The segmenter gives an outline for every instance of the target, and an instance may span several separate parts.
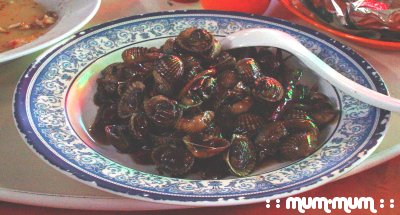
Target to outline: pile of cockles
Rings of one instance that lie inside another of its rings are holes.
[[[159,48],[134,47],[124,50],[122,54],[123,62],[111,64],[104,69],[97,81],[97,90],[93,100],[99,108],[95,120],[90,129],[93,135],[101,141],[112,144],[120,153],[130,153],[136,162],[154,164],[159,173],[173,177],[185,177],[191,173],[200,174],[203,179],[218,179],[232,175],[242,177],[251,174],[259,165],[267,160],[276,159],[282,161],[299,159],[309,155],[317,149],[319,131],[335,119],[338,113],[327,96],[319,92],[313,87],[308,87],[299,83],[302,73],[300,69],[291,69],[285,64],[290,55],[279,49],[264,47],[251,47],[222,51],[219,41],[209,32],[203,29],[189,28],[182,31],[175,39],[170,38]]]

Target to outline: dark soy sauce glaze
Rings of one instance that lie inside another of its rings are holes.
[[[123,62],[111,64],[103,70],[97,81],[97,91],[94,97],[94,102],[99,108],[95,119],[90,129],[90,133],[97,142],[104,144],[112,144],[121,153],[127,153],[132,156],[133,162],[144,165],[154,165],[159,173],[173,177],[184,177],[193,173],[198,174],[204,179],[219,179],[232,175],[242,177],[251,174],[255,168],[266,160],[296,160],[308,155],[316,149],[319,130],[335,119],[338,112],[333,106],[328,98],[316,89],[298,84],[303,72],[286,67],[287,53],[281,50],[267,47],[255,48],[242,48],[222,52],[219,42],[208,32],[202,29],[189,28],[181,32],[177,38],[168,40],[161,48],[132,47],[122,52]]]

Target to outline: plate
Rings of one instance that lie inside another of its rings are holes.
[[[17,48],[0,53],[0,63],[15,59],[35,52],[52,45],[70,36],[81,28],[91,20],[99,8],[101,0],[85,0],[77,1],[55,0],[35,0],[49,11],[54,11],[58,14],[59,18],[54,26],[46,33],[30,43],[24,45]]]
[[[140,15],[121,19],[100,25],[76,34],[73,38],[46,51],[24,73],[17,86],[14,98],[14,113],[17,126],[26,142],[40,157],[65,174],[91,186],[127,197],[160,203],[199,206],[233,205],[260,202],[268,198],[280,198],[302,192],[327,183],[342,175],[360,163],[375,150],[384,136],[390,116],[390,112],[375,108],[352,98],[322,81],[318,81],[323,90],[333,99],[341,110],[341,114],[336,124],[330,127],[323,136],[325,143],[312,155],[296,162],[259,170],[250,177],[219,180],[193,180],[164,177],[149,173],[144,173],[145,169],[108,148],[93,141],[88,133],[87,128],[93,120],[95,108],[91,98],[94,91],[95,81],[101,69],[116,61],[121,61],[120,53],[129,46],[159,46],[168,38],[177,36],[179,32],[188,27],[193,26],[207,29],[219,38],[236,31],[247,28],[266,27],[280,30],[292,35],[323,60],[349,78],[365,86],[387,95],[386,86],[377,72],[363,59],[348,47],[320,33],[282,20],[259,16],[230,12],[202,11],[174,11]]]
[[[360,44],[367,47],[388,50],[400,50],[400,42],[393,42],[370,39],[349,34],[335,29],[330,27],[324,23],[317,21],[315,15],[306,8],[302,6],[297,6],[302,3],[298,0],[279,0],[287,9],[300,18],[317,28],[330,33],[337,36],[341,37]]]

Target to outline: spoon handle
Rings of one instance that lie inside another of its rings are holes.
[[[400,112],[400,100],[377,92],[361,85],[347,78],[332,68],[315,55],[289,34],[277,30],[264,28],[258,28],[254,29],[247,29],[228,35],[225,39],[221,41],[222,47],[225,49],[254,46],[269,46],[283,49],[291,53],[297,57],[307,66],[319,76],[326,80],[336,88],[357,99],[373,106],[383,109],[396,112]]]

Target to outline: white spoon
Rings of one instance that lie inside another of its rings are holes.
[[[222,49],[230,49],[242,47],[259,46],[267,46],[281,48],[291,53],[299,59],[319,76],[326,80],[334,86],[347,94],[359,100],[376,107],[387,110],[396,112],[400,112],[400,100],[379,93],[361,85],[345,77],[328,65],[306,48],[292,36],[284,32],[278,30],[265,28],[256,28],[252,29],[247,29],[236,32],[229,35],[221,41]]]

